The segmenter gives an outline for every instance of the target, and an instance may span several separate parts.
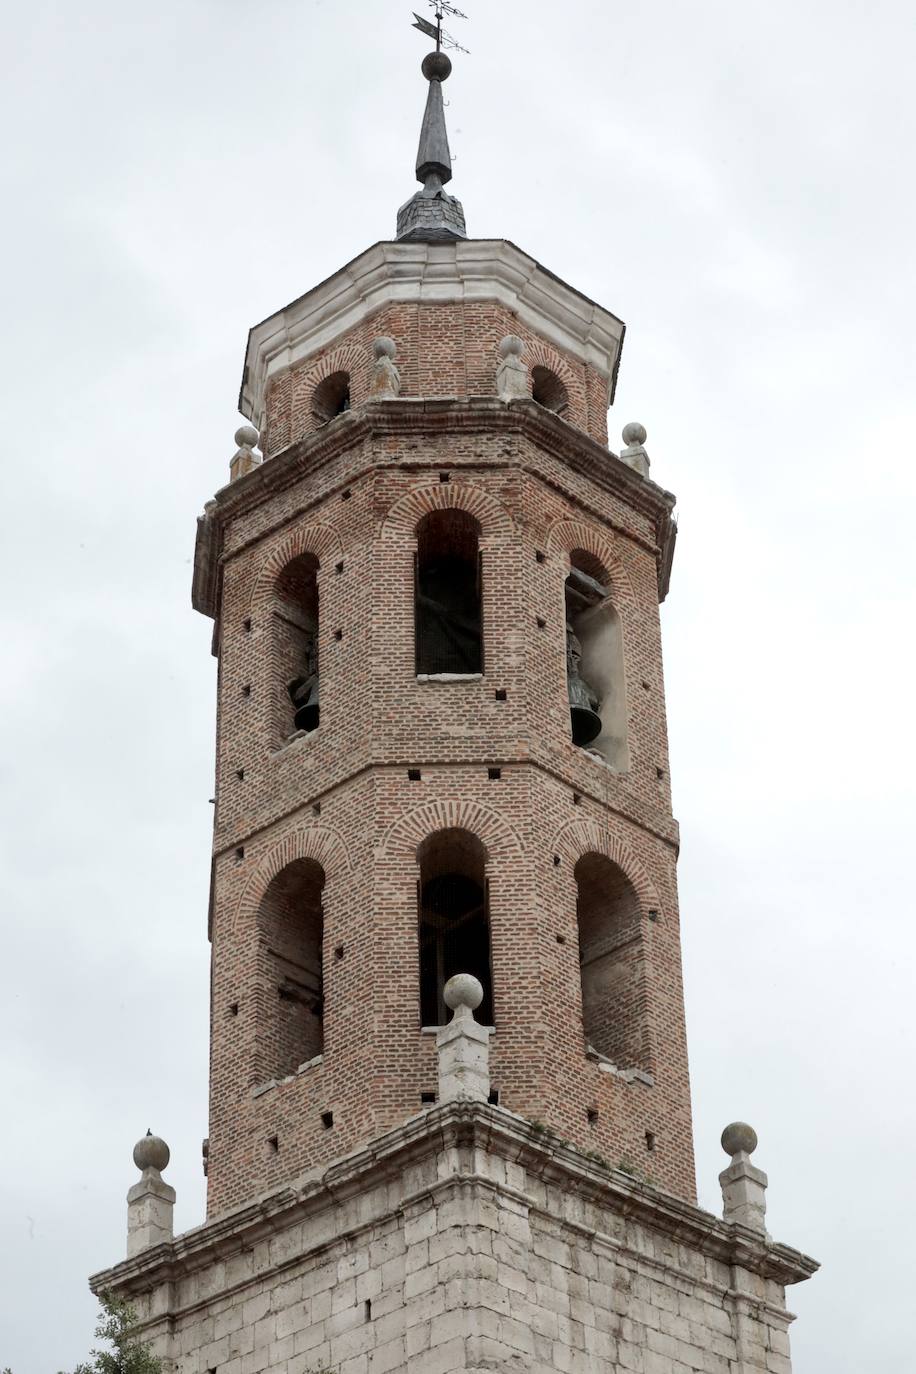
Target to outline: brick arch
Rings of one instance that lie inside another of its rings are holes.
[[[279,545],[270,552],[262,563],[254,578],[249,605],[252,611],[262,610],[269,604],[276,579],[289,562],[304,553],[313,553],[318,560],[320,566],[328,562],[339,560],[343,552],[341,538],[334,528],[325,524],[313,524],[299,527],[290,532]]]
[[[571,870],[581,858],[590,853],[596,853],[609,859],[622,871],[635,890],[643,912],[649,909],[659,909],[660,905],[656,890],[645,868],[629,848],[614,834],[605,830],[594,820],[570,820],[561,827],[554,837],[551,853],[561,856]]]
[[[451,801],[431,802],[417,806],[393,823],[386,833],[380,850],[384,854],[407,856],[413,859],[421,842],[437,831],[448,829],[462,829],[474,835],[484,846],[487,862],[498,861],[521,853],[521,843],[515,831],[492,809],[476,802],[456,799]]]
[[[460,509],[474,516],[480,524],[482,541],[492,536],[509,536],[515,523],[503,503],[476,485],[462,482],[437,483],[412,490],[394,502],[380,522],[379,533],[380,538],[408,541],[414,537],[416,528],[421,519],[432,512],[447,509]]]
[[[564,383],[572,407],[582,387],[582,378],[576,374],[564,357],[538,338],[531,338],[527,341],[523,358],[529,369],[529,384],[531,380],[530,374],[534,367],[541,366],[554,373]]]
[[[248,882],[236,907],[232,922],[233,935],[245,924],[253,929],[260,905],[272,880],[291,863],[299,859],[310,859],[318,863],[324,871],[326,880],[351,872],[352,867],[346,845],[338,832],[325,824],[304,825],[286,834],[260,862]]]
[[[304,365],[294,373],[293,390],[294,405],[317,386],[325,378],[337,372],[346,372],[351,378],[351,383],[367,367],[367,355],[365,349],[350,343],[342,345],[331,352],[320,356],[310,365]]]
[[[560,517],[549,526],[545,542],[545,549],[548,554],[559,552],[570,553],[578,547],[595,556],[607,570],[611,580],[613,601],[615,605],[633,607],[635,600],[629,576],[612,543],[594,524],[584,520],[570,520]]]
[[[566,389],[568,400],[568,410],[560,418],[586,430],[588,426],[588,412],[585,373],[576,371],[564,357],[539,338],[528,338],[524,358],[529,370],[529,393],[533,394],[532,370],[538,366],[544,367],[558,377]]]

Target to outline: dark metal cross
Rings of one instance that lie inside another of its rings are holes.
[[[467,19],[466,15],[447,0],[426,0],[434,12],[436,23],[432,24],[414,11],[414,22],[412,26],[435,40],[437,53],[444,46],[465,53],[469,52],[446,31],[442,27],[442,21],[445,14],[460,18]]]

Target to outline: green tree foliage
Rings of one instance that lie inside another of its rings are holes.
[[[92,1349],[90,1361],[77,1366],[72,1374],[162,1374],[161,1362],[136,1335],[136,1315],[128,1300],[116,1298],[110,1294],[101,1294],[100,1298],[101,1312],[95,1335],[97,1339],[108,1342],[112,1350]]]

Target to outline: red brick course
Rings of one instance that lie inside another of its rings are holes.
[[[565,386],[570,403],[563,417],[601,443],[607,443],[608,380],[596,370],[538,337],[508,308],[494,303],[457,301],[441,303],[392,303],[370,314],[329,349],[323,349],[269,385],[261,434],[263,453],[273,455],[320,428],[321,423],[312,413],[311,398],[322,379],[340,370],[350,373],[351,404],[358,407],[368,399],[372,372],[372,341],[381,334],[393,338],[397,345],[402,397],[447,397],[494,396],[499,340],[512,333],[526,341],[525,361],[531,369],[539,365],[556,374]]]
[[[436,1087],[434,1037],[420,1027],[417,939],[417,846],[439,828],[464,827],[485,845],[491,927],[494,1016],[490,1074],[502,1105],[690,1200],[695,1196],[676,888],[677,828],[671,814],[658,604],[660,548],[672,500],[592,443],[606,436],[600,389],[587,370],[529,335],[528,364],[540,360],[560,375],[571,396],[567,425],[526,402],[509,407],[461,398],[492,395],[497,342],[506,332],[526,333],[502,307],[458,304],[385,309],[270,391],[267,451],[278,455],[219,495],[219,573],[213,582],[220,658],[214,867],[209,1212],[218,1213],[342,1154],[420,1110],[420,1094]],[[271,1002],[258,940],[260,907],[272,879],[295,859],[312,859],[324,869],[324,1049],[322,1061],[265,1088],[262,1020]],[[639,899],[633,1013],[641,1018],[645,1063],[655,1082],[625,1082],[587,1056],[581,1016],[574,867],[587,854],[605,855],[623,871]],[[413,634],[413,567],[417,523],[429,510],[469,510],[479,522],[483,578],[484,677],[447,684],[416,681]],[[566,685],[564,586],[572,549],[588,551],[605,569],[623,632],[630,767],[623,775],[571,743]],[[307,551],[318,559],[321,727],[277,746],[274,702],[282,663],[272,614],[275,579],[289,561]],[[359,410],[368,389],[369,343],[380,332],[396,337],[405,397],[453,396],[456,403],[390,402]],[[316,379],[344,365],[350,370],[353,411],[314,433],[307,401]]]

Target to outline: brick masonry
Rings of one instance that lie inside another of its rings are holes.
[[[355,409],[299,440],[220,496],[218,773],[212,917],[213,977],[209,1206],[211,1216],[357,1145],[409,1115],[434,1084],[433,1041],[420,1025],[417,950],[417,846],[439,828],[464,827],[479,837],[487,851],[495,1015],[492,1077],[502,1103],[617,1161],[638,1164],[663,1186],[691,1199],[694,1185],[675,872],[677,829],[671,816],[658,607],[660,542],[669,525],[671,497],[638,478],[589,436],[531,403],[459,399],[433,404],[405,399]],[[271,880],[294,859],[312,859],[324,868],[325,1036],[322,1060],[279,1081],[264,1081],[261,1010],[272,994],[259,973],[258,913]],[[606,856],[621,868],[639,898],[634,984],[642,1025],[641,1076],[628,1082],[586,1053],[581,1014],[574,867],[588,852]],[[427,512],[444,507],[468,511],[479,521],[483,580],[484,673],[478,681],[420,683],[414,674],[413,569],[417,524]],[[605,568],[624,641],[629,769],[622,774],[570,743],[566,689],[564,588],[572,549],[588,551]],[[321,728],[280,743],[275,708],[284,650],[273,613],[278,575],[303,552],[318,558]],[[463,322],[459,338],[438,345],[443,359],[468,348]],[[346,356],[334,347],[324,365],[337,370]],[[437,338],[447,318],[437,306]]]
[[[445,301],[437,304],[398,302],[376,310],[343,335],[333,345],[278,378],[268,387],[261,439],[267,457],[322,427],[312,408],[312,397],[320,380],[340,370],[349,373],[354,407],[368,401],[372,367],[371,341],[381,335],[392,337],[397,345],[402,397],[458,396],[495,396],[496,346],[505,335],[516,334],[526,345],[525,360],[531,371],[542,366],[559,378],[569,398],[564,418],[602,444],[607,442],[607,376],[541,338],[508,307],[489,302]]]

